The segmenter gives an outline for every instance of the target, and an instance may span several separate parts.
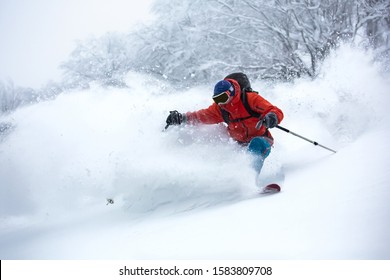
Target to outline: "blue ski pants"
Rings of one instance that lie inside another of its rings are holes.
[[[265,158],[270,154],[272,144],[272,140],[266,137],[254,137],[250,142],[248,146],[248,149],[254,156],[253,166],[256,171],[259,172],[261,171]]]

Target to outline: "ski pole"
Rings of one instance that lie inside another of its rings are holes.
[[[322,145],[315,141],[313,141],[307,138],[295,133],[291,131],[290,130],[278,125],[275,126],[275,127],[284,131],[298,137],[311,143],[317,146],[319,146],[330,151],[334,153],[336,153],[336,151],[327,147]]]

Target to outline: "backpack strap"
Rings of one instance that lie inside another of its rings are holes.
[[[221,110],[222,116],[224,120],[224,122],[228,124],[230,123],[239,122],[247,119],[252,118],[252,116],[244,117],[245,118],[230,119],[229,114],[226,110],[222,109]]]
[[[261,114],[257,112],[256,112],[251,108],[247,99],[247,91],[248,90],[244,89],[241,94],[241,99],[244,106],[246,110],[251,116],[252,117],[260,118]]]
[[[247,99],[247,90],[245,89],[243,89],[241,93],[241,100],[246,110],[250,116],[242,118],[234,119],[230,119],[229,114],[227,111],[221,108],[220,108],[222,116],[223,119],[225,123],[229,124],[231,122],[239,122],[253,117],[258,118],[260,118],[261,114],[254,111],[250,106]]]
[[[229,114],[227,111],[221,108],[220,109],[222,116],[223,119],[226,124],[229,124],[230,121]]]

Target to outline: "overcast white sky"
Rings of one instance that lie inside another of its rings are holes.
[[[40,87],[50,80],[58,80],[60,76],[59,64],[66,59],[75,46],[76,41],[93,36],[101,35],[109,31],[128,31],[137,22],[150,20],[149,8],[153,0],[32,0],[0,0],[0,82],[11,78],[17,86]]]

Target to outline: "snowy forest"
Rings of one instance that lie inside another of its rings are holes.
[[[221,78],[221,73],[227,73],[239,70],[245,72],[253,79],[288,82],[303,77],[315,78],[324,59],[343,42],[375,50],[376,59],[382,61],[390,61],[390,2],[386,0],[266,0],[212,0],[208,1],[196,0],[156,0],[153,9],[156,19],[153,24],[140,26],[127,34],[117,33],[108,33],[103,36],[82,41],[62,64],[63,77],[61,82],[51,82],[39,89],[20,87],[11,81],[0,81],[0,112],[4,114],[22,105],[55,98],[58,94],[73,89],[88,88],[92,82],[106,86],[125,87],[124,77],[130,70],[162,79],[172,84],[177,88],[185,88],[214,81]]]

